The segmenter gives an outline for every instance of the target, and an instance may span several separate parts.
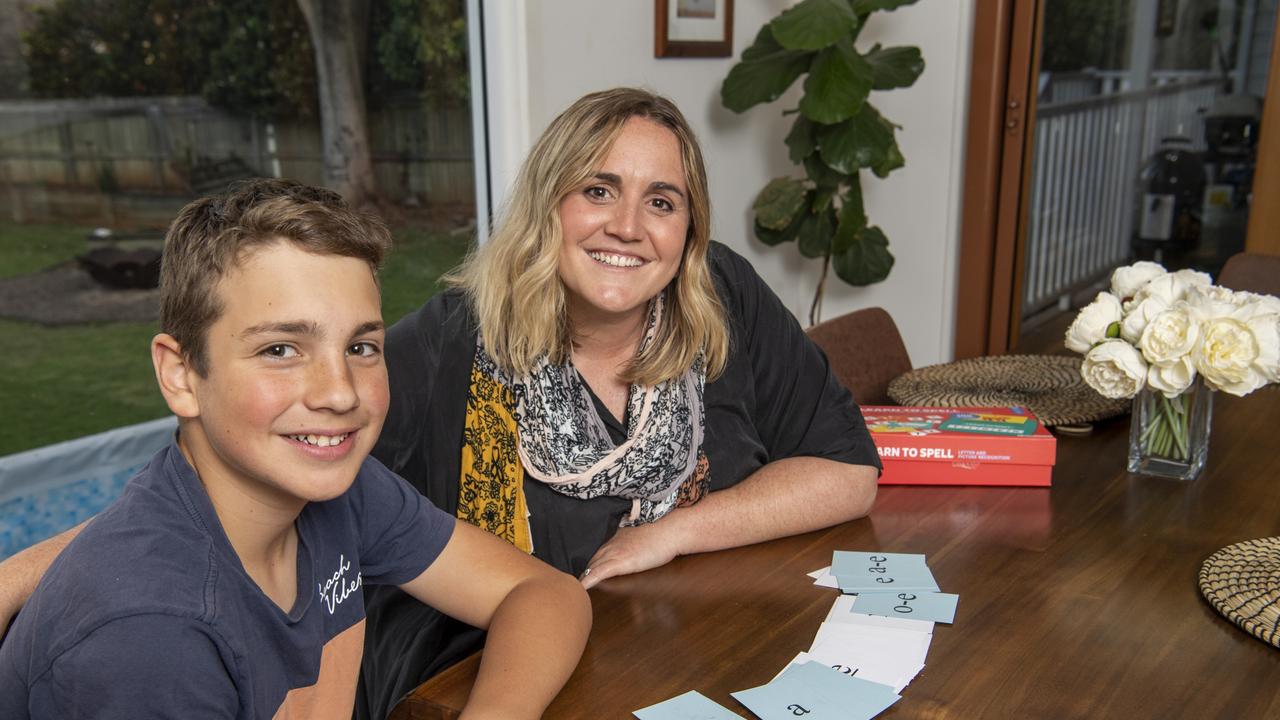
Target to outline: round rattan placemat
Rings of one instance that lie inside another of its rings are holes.
[[[1252,635],[1276,647],[1280,647],[1280,537],[1270,537],[1238,543],[1222,549],[1210,556],[1202,565],[1199,575],[1199,586],[1203,595],[1218,612]]]
[[[1087,423],[1123,414],[1129,410],[1131,401],[1107,399],[1087,385],[1080,376],[1081,358],[1068,356],[1027,355],[1008,355],[974,358],[912,370],[893,380],[888,387],[888,395],[903,406],[962,407],[1024,406],[1047,426]]]

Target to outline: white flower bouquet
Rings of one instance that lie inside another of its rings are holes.
[[[1084,381],[1107,398],[1132,398],[1145,388],[1156,394],[1158,415],[1144,429],[1143,443],[1156,454],[1183,460],[1188,459],[1187,406],[1182,397],[1199,379],[1210,389],[1243,396],[1267,384],[1280,381],[1280,298],[1213,286],[1210,276],[1190,269],[1170,273],[1158,263],[1140,262],[1116,270],[1112,275],[1110,292],[1100,292],[1094,301],[1082,309],[1066,333],[1065,347],[1084,355],[1081,371]]]

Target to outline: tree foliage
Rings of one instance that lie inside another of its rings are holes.
[[[189,71],[190,56],[178,30],[180,15],[172,2],[165,0],[124,0],[110,5],[90,0],[64,0],[54,5],[30,9],[34,19],[33,27],[23,38],[32,92],[41,97],[131,96],[148,92],[161,95],[191,93],[194,78]]]
[[[218,107],[266,118],[314,117],[318,109],[315,58],[305,21],[296,0],[61,0],[51,5],[32,8],[33,22],[23,41],[33,95],[50,98],[170,95],[200,95]],[[467,99],[465,7],[462,0],[375,0],[370,7],[369,37],[361,40],[369,55],[362,61],[371,103],[394,94],[412,93],[438,103],[461,103]]]
[[[416,93],[437,104],[454,105],[465,103],[469,97],[469,85],[467,45],[468,41],[464,0],[381,0],[372,6],[371,32],[374,38],[373,51],[375,61],[369,79],[371,96],[391,94]]]

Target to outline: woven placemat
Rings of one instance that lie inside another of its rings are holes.
[[[1081,358],[1068,356],[1027,355],[1007,355],[974,358],[912,370],[892,381],[886,390],[894,401],[905,406],[954,407],[1020,406],[1026,408],[1047,426],[1087,423],[1123,414],[1129,411],[1131,401],[1105,398],[1087,385],[1080,376]]]
[[[1280,537],[1271,537],[1238,543],[1219,550],[1204,562],[1199,573],[1199,586],[1203,595],[1218,612],[1252,635],[1276,647],[1280,647]]]

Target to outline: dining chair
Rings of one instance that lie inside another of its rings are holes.
[[[856,402],[862,405],[894,404],[887,394],[888,384],[898,376],[912,369],[909,355],[896,325],[891,316],[883,308],[873,307],[851,312],[811,327],[805,332],[827,355],[834,375],[853,395]]]
[[[1219,284],[1233,290],[1260,293],[1280,296],[1280,255],[1268,255],[1256,253],[1243,252],[1230,256],[1218,277]]]

